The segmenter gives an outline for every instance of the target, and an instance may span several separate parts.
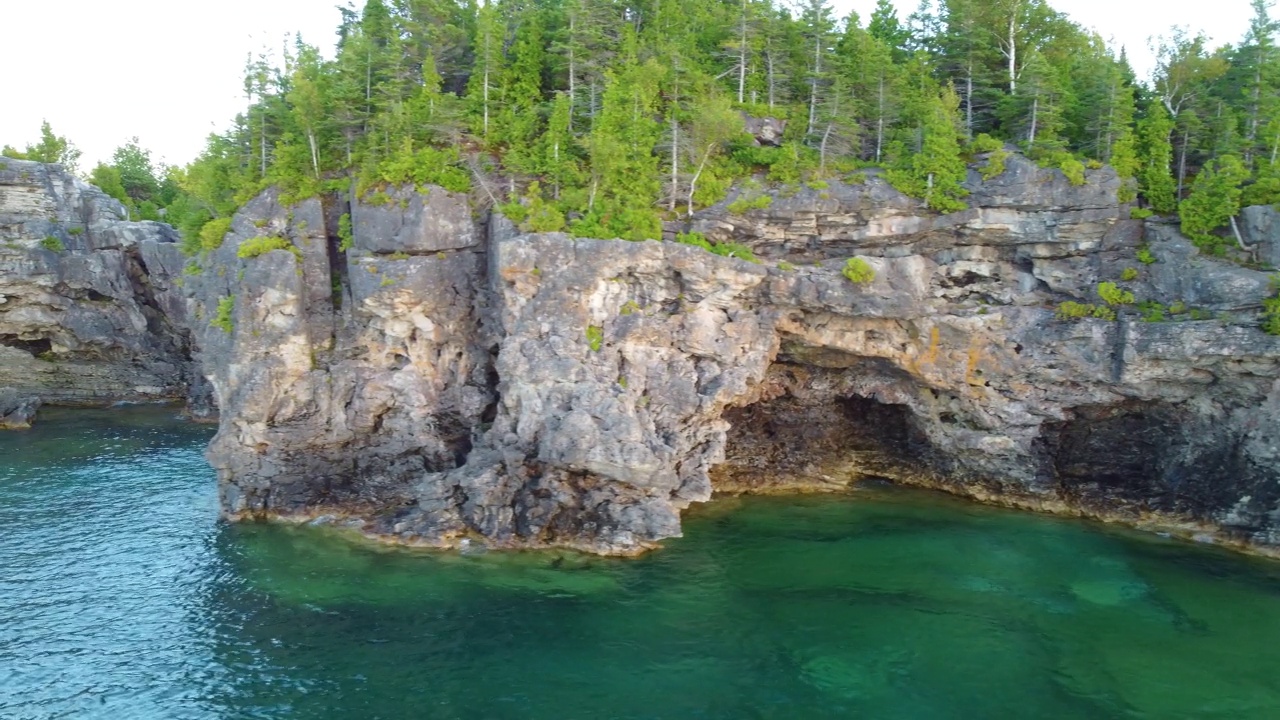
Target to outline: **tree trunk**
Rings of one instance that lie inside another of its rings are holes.
[[[714,142],[713,144],[709,145],[702,157],[697,170],[691,179],[687,199],[687,211],[690,216],[694,211],[694,197],[696,190],[697,183],[708,161],[715,146]]]
[[[747,0],[743,0],[740,29],[740,42],[738,66],[738,90],[737,97],[739,105],[744,102],[745,81],[747,53],[747,11],[748,7]]]
[[[806,135],[812,135],[816,119],[817,92],[818,86],[819,76],[821,72],[821,38],[819,33],[815,37],[815,50],[813,74],[811,80],[811,95],[809,105],[809,114]]]
[[[973,136],[973,66],[971,57],[967,66],[966,83],[966,135],[967,139],[972,140]]]
[[[775,61],[773,53],[769,50],[766,50],[766,60],[768,80],[768,105],[771,111],[775,106]]]
[[[318,151],[316,133],[312,130],[308,129],[307,134],[312,158],[314,175],[316,179],[319,179],[320,175],[318,160]]]
[[[885,82],[883,70],[882,69],[878,83],[878,107],[877,130],[875,157],[876,163],[880,163],[882,158],[885,118]]]
[[[679,164],[678,160],[679,154],[679,124],[673,109],[671,117],[672,134],[671,153],[671,187],[669,199],[668,210],[674,213],[677,197],[679,190]]]
[[[260,152],[261,176],[265,178],[267,171],[266,133],[266,113],[264,108],[260,115]]]
[[[576,13],[571,12],[569,18],[569,49],[568,82],[569,124],[572,129],[576,95],[576,55],[575,51],[576,21]]]
[[[833,123],[828,122],[825,129],[820,145],[820,156],[819,177],[825,177],[825,164],[828,142],[832,131]]]
[[[1260,94],[1262,81],[1261,74],[1261,67],[1263,59],[1262,48],[1260,44],[1258,52],[1258,63],[1255,69],[1254,86],[1252,90],[1249,124],[1244,161],[1245,166],[1251,168],[1254,150],[1256,144],[1259,114]]]
[[[1016,48],[1017,12],[1020,3],[1015,3],[1011,12],[1008,29],[1008,43],[1009,49],[1007,54],[1009,63],[1008,66],[1010,94],[1016,94],[1016,59],[1017,55]]]
[[[1182,201],[1186,170],[1186,162],[1187,148],[1189,141],[1189,132],[1184,131],[1179,156],[1178,178],[1176,200]]]
[[[1028,145],[1034,145],[1036,138],[1038,118],[1038,94],[1033,100],[1031,121],[1028,139]]]

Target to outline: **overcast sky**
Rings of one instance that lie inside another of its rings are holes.
[[[85,152],[84,167],[109,157],[115,147],[134,135],[161,160],[184,165],[198,154],[209,131],[224,129],[243,104],[240,74],[248,54],[267,46],[280,48],[286,36],[299,31],[307,41],[330,51],[338,21],[337,0],[222,0],[200,3],[169,0],[69,0],[37,2],[0,1],[0,53],[6,67],[0,74],[0,143],[22,147],[37,138],[42,119],[48,119],[57,133],[68,137]],[[1147,37],[1179,24],[1207,34],[1218,44],[1238,41],[1244,34],[1250,13],[1248,0],[1053,0],[1052,5],[1114,42],[1126,46],[1140,77],[1150,70]],[[833,0],[841,16],[856,9],[865,23],[876,0]],[[918,5],[918,0],[895,0],[903,17]]]

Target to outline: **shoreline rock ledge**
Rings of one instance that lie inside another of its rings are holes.
[[[969,210],[938,216],[870,172],[862,183],[774,190],[766,208],[744,189],[670,229],[751,247],[759,264],[672,242],[605,241],[521,232],[499,214],[476,215],[468,198],[437,188],[389,188],[366,201],[324,197],[288,204],[270,189],[239,210],[220,248],[188,259],[167,225],[129,222],[119,204],[52,165],[0,162],[0,415],[12,426],[29,422],[32,403],[85,404],[186,397],[200,416],[218,409],[219,429],[208,451],[226,516],[320,522],[351,528],[388,542],[427,547],[568,548],[609,555],[636,555],[681,532],[681,511],[716,494],[843,490],[868,477],[939,489],[993,503],[1125,522],[1280,555],[1280,340],[1259,329],[1261,302],[1273,294],[1268,273],[1202,255],[1165,220],[1132,220],[1110,169],[1090,170],[1083,186],[1013,155],[1002,175],[988,181],[971,172]],[[1142,322],[1135,307],[1120,308],[1118,320],[1056,318],[1060,302],[1099,303],[1098,286],[1108,281],[1168,310],[1166,322]],[[1280,216],[1271,208],[1249,208],[1241,229],[1264,259],[1280,258]],[[841,273],[852,256],[874,269],[874,280],[857,285]]]
[[[1004,174],[988,183],[972,172],[970,209],[940,217],[870,174],[864,182],[777,194],[771,205],[736,216],[726,202],[702,211],[681,228],[752,247],[757,264],[670,242],[599,241],[520,232],[500,215],[475,219],[465,197],[436,188],[391,188],[374,203],[316,199],[287,206],[270,190],[243,208],[225,241],[186,285],[196,355],[212,384],[223,421],[207,455],[220,475],[224,510],[232,517],[273,517],[344,525],[390,542],[441,548],[469,542],[496,548],[566,547],[600,554],[635,555],[681,533],[680,512],[715,493],[843,489],[862,478],[884,478],[1013,506],[1119,520],[1274,553],[1280,542],[1280,341],[1258,327],[1260,303],[1270,292],[1268,274],[1200,255],[1168,223],[1131,220],[1110,169],[1090,171],[1084,186],[1014,156]],[[1122,284],[1141,299],[1193,307],[1204,320],[1148,323],[1125,309],[1117,321],[1055,319],[1060,301],[1097,302],[1097,285],[1133,275]],[[858,286],[840,272],[850,256],[864,257],[877,276]],[[289,250],[242,251],[264,235],[289,240]],[[1276,241],[1257,220],[1252,240],[1273,249]],[[350,213],[350,240],[338,238],[339,218]],[[1153,266],[1137,262],[1143,246],[1158,260]]]

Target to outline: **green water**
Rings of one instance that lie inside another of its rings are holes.
[[[412,553],[364,546],[316,529],[218,524],[213,477],[199,454],[211,431],[179,422],[168,409],[125,409],[108,412],[50,413],[33,432],[0,434],[0,718],[647,718],[900,718],[919,719],[1280,718],[1280,565],[1092,525],[982,508],[924,493],[879,488],[842,497],[726,500],[692,513],[685,537],[642,559],[622,562],[555,553],[461,555]]]

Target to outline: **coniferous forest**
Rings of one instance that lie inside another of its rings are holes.
[[[661,222],[724,199],[734,181],[757,176],[782,184],[859,179],[866,168],[881,167],[890,183],[941,212],[963,209],[966,164],[986,152],[984,175],[999,174],[1010,145],[1082,183],[1086,167],[1110,163],[1125,181],[1122,199],[1137,201],[1146,213],[1180,212],[1186,233],[1209,251],[1226,242],[1220,231],[1241,204],[1280,203],[1280,56],[1268,0],[1252,0],[1254,17],[1237,44],[1213,48],[1203,36],[1175,28],[1154,41],[1158,67],[1149,82],[1136,78],[1124,54],[1041,0],[926,0],[906,18],[882,0],[869,18],[837,18],[825,0],[803,0],[795,6],[762,0],[501,0],[480,5],[472,0],[368,0],[362,8],[343,8],[333,59],[299,39],[291,43],[279,64],[252,57],[244,69],[244,111],[186,168],[156,168],[147,151],[131,141],[89,177],[145,218],[162,216],[182,229],[190,249],[219,242],[225,220],[241,203],[271,184],[295,199],[327,191],[375,196],[385,185],[412,182],[471,192],[479,202],[501,206],[532,230],[564,230],[583,237],[660,238]],[[67,161],[70,145],[47,127],[41,144],[8,155]],[[781,136],[764,144],[746,130],[745,118],[769,119]]]

